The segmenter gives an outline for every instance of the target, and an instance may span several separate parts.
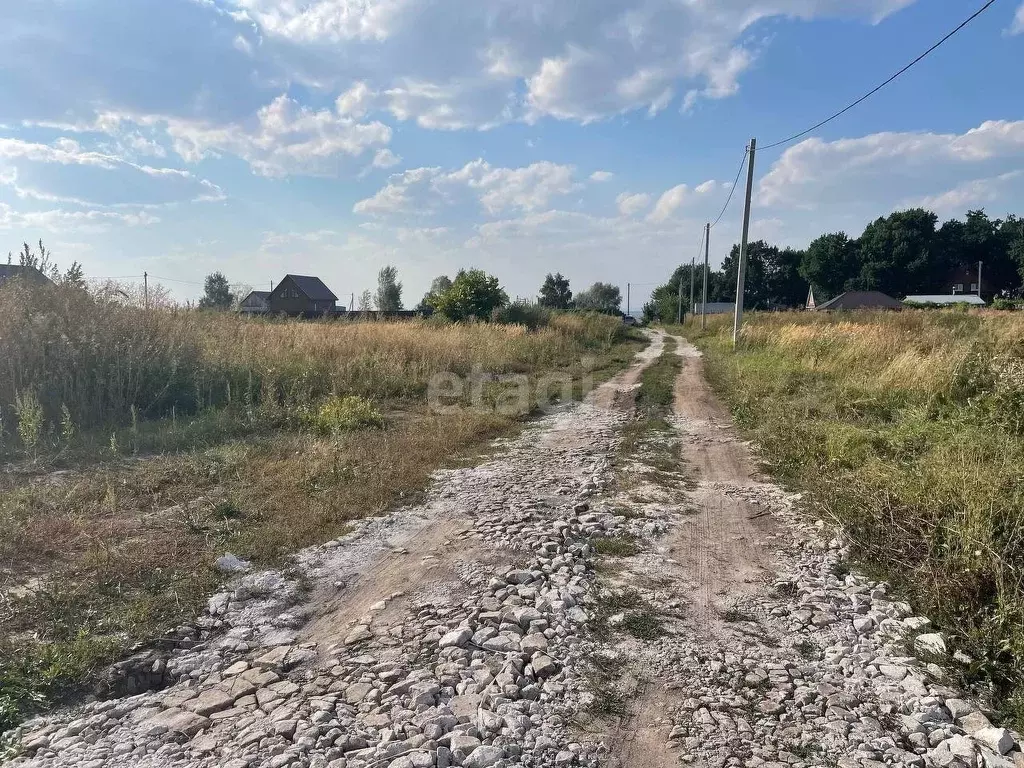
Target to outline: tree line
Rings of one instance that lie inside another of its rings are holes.
[[[969,210],[964,220],[951,219],[938,226],[938,216],[929,210],[918,208],[895,212],[869,223],[858,238],[851,238],[844,232],[826,233],[814,239],[806,249],[781,248],[761,240],[749,243],[743,305],[752,309],[794,308],[804,305],[811,287],[818,303],[852,290],[875,290],[899,299],[916,294],[950,294],[957,273],[976,274],[978,262],[982,262],[982,297],[1020,298],[1024,284],[1024,219],[1011,214],[1004,219],[992,219],[982,210]],[[679,266],[664,285],[657,287],[644,310],[645,319],[675,319],[679,287],[682,282],[684,311],[688,304],[691,266]],[[721,268],[708,274],[708,302],[735,302],[739,246],[734,244]],[[695,298],[699,303],[703,281],[703,265],[696,265],[694,274]]]

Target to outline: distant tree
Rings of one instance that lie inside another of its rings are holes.
[[[415,307],[416,311],[422,312],[434,309],[434,300],[451,288],[452,282],[445,274],[434,278],[431,284],[430,290],[424,295],[419,304]]]
[[[560,273],[553,274],[548,273],[540,290],[539,302],[541,306],[551,309],[558,309],[562,310],[569,309],[572,305],[573,294],[570,288],[569,280]]]
[[[433,306],[436,311],[453,321],[459,321],[473,317],[484,320],[489,319],[496,308],[509,304],[509,297],[501,287],[497,278],[478,269],[460,270],[449,288],[433,299]]]
[[[812,241],[804,253],[799,268],[799,274],[814,290],[816,300],[820,302],[836,297],[844,291],[846,283],[859,273],[859,262],[856,244],[843,232],[822,235]]]
[[[576,295],[575,304],[576,308],[595,311],[608,314],[619,314],[622,300],[620,289],[616,286],[596,281],[592,286]]]
[[[79,262],[73,261],[71,265],[61,276],[59,281],[62,285],[82,289],[86,289],[86,284],[83,267]]]
[[[359,311],[372,311],[374,308],[374,298],[372,293],[368,288],[359,295],[358,299]]]
[[[935,249],[937,216],[932,212],[919,208],[896,212],[887,217],[878,219],[868,225],[858,241],[860,264],[859,274],[847,282],[847,289],[878,290],[897,297],[924,291],[932,291],[944,280],[948,267]]]
[[[387,265],[378,272],[378,286],[375,297],[377,308],[382,311],[397,311],[403,309],[402,298],[402,285],[397,279],[397,269],[391,265]]]
[[[226,310],[231,308],[235,301],[235,297],[231,290],[228,279],[219,271],[206,276],[204,284],[204,294],[200,299],[198,304],[199,308],[206,309]]]

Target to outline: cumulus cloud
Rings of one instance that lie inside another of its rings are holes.
[[[885,132],[828,142],[818,138],[808,139],[786,150],[759,182],[757,202],[762,205],[813,208],[831,203],[862,199],[869,189],[875,197],[883,196],[893,200],[932,194],[936,188],[948,188],[963,182],[966,173],[975,178],[987,171],[1001,170],[1006,161],[1020,162],[1024,155],[1024,121],[987,121],[961,134],[922,132]]]
[[[1012,35],[1024,34],[1024,3],[1017,9],[1017,10],[1009,28],[1008,33]]]
[[[220,125],[173,118],[143,117],[144,122],[163,124],[177,153],[188,162],[196,162],[207,155],[225,152],[236,155],[246,160],[257,174],[268,176],[281,176],[289,174],[332,175],[338,172],[339,161],[347,157],[358,157],[368,150],[390,143],[392,129],[380,122],[359,122],[353,118],[328,109],[316,111],[282,94],[257,112],[255,125],[236,124]]]
[[[418,168],[392,175],[385,186],[371,197],[357,202],[353,209],[355,213],[365,215],[385,215],[399,213],[425,213],[473,199],[490,215],[511,209],[530,211],[545,207],[552,198],[580,189],[582,185],[575,180],[575,168],[544,161],[519,168],[493,167],[484,159],[477,159],[456,170],[447,171],[437,167]]]
[[[21,197],[56,202],[66,202],[87,206],[153,206],[180,202],[222,200],[226,196],[217,185],[186,170],[141,164],[101,151],[84,149],[77,140],[62,137],[50,144],[0,137],[0,183],[10,187]]]
[[[674,186],[661,194],[647,219],[653,222],[663,222],[676,216],[683,208],[709,196],[717,191],[720,185],[713,180],[709,180],[691,188],[685,183]]]
[[[616,198],[616,202],[619,212],[624,216],[631,216],[645,209],[649,205],[651,198],[650,194],[643,193],[631,194],[623,192]]]
[[[601,170],[599,170],[592,173],[589,178],[592,182],[599,183],[611,180],[615,176],[612,172]]]
[[[71,231],[87,233],[96,233],[106,231],[114,225],[136,227],[151,225],[161,221],[158,217],[146,211],[132,212],[123,212],[94,210],[84,211],[53,210],[26,212],[15,211],[9,204],[0,203],[0,230],[20,229],[27,231]]]
[[[699,98],[718,99],[737,93],[740,78],[758,53],[749,29],[762,20],[778,17],[809,19],[838,16],[876,22],[915,0],[771,0],[731,0],[727,5],[670,0],[600,0],[585,4],[540,0],[525,4],[517,0],[431,2],[424,0],[217,0],[221,5],[245,11],[244,24],[255,24],[261,35],[291,47],[279,48],[277,61],[293,62],[293,75],[319,85],[335,81],[353,67],[361,72],[360,86],[400,120],[414,120],[425,128],[450,129],[491,126],[510,121],[551,117],[585,123],[636,110],[656,114],[681,95],[683,107],[691,107]]]

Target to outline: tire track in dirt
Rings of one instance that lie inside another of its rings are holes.
[[[680,446],[680,456],[689,479],[697,483],[693,489],[670,488],[669,534],[654,544],[658,572],[674,584],[674,594],[684,601],[689,615],[683,630],[707,639],[710,645],[728,642],[728,630],[721,616],[771,564],[769,541],[774,526],[770,518],[757,516],[757,509],[746,499],[732,492],[756,486],[747,447],[730,432],[728,414],[706,384],[700,355],[687,341],[674,336],[683,366],[675,382],[672,423]],[[679,756],[669,748],[672,709],[684,692],[667,690],[653,671],[652,657],[638,647],[629,664],[630,673],[622,691],[629,703],[628,713],[613,731],[610,766],[657,768],[678,764]],[[650,578],[650,572],[632,574],[632,578]]]

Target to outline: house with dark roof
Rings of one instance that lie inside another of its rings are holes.
[[[35,267],[7,264],[0,264],[0,286],[9,280],[16,279],[22,279],[37,284],[52,284],[52,282],[45,274]]]
[[[841,311],[864,310],[887,310],[900,311],[903,307],[901,302],[879,291],[847,291],[829,301],[807,307],[811,311]]]
[[[266,299],[270,313],[297,316],[318,316],[328,313],[332,314],[336,312],[337,297],[318,277],[289,274],[270,292]]]
[[[268,291],[252,291],[239,303],[239,311],[243,314],[265,314],[270,312],[270,306],[268,300],[272,292]]]

